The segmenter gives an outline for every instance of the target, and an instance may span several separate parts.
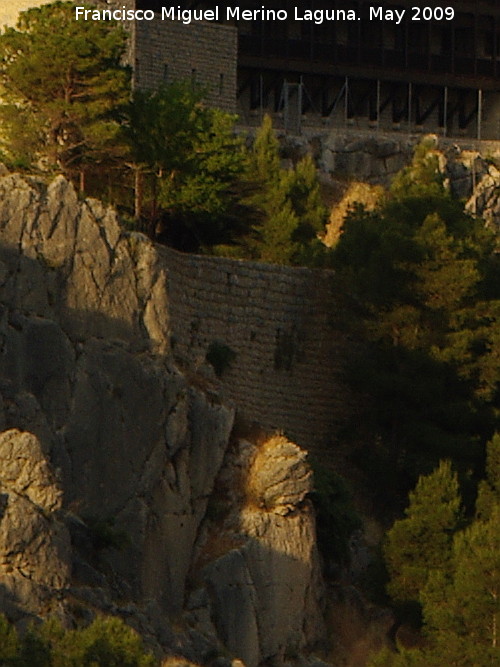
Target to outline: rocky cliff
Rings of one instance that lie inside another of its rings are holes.
[[[311,477],[300,449],[285,439],[265,448],[231,439],[235,408],[222,403],[211,376],[178,371],[170,353],[169,309],[165,267],[153,245],[141,235],[122,233],[115,214],[94,200],[79,201],[71,185],[60,176],[48,186],[36,179],[3,173],[0,178],[0,596],[0,607],[14,623],[55,614],[69,624],[100,611],[120,615],[144,633],[158,653],[175,653],[203,663],[223,654],[243,659],[249,666],[301,651],[323,638],[321,603],[322,589],[315,543],[313,514],[307,498]]]

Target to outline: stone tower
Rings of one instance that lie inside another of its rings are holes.
[[[191,81],[204,89],[206,101],[211,105],[233,113],[236,109],[237,73],[237,60],[238,40],[236,27],[212,22],[198,22],[186,25],[181,22],[169,20],[162,21],[158,13],[153,21],[137,21],[127,25],[131,35],[128,58],[134,73],[134,86],[143,89],[153,89],[176,80]],[[100,4],[134,9],[138,3],[134,0],[100,0]]]

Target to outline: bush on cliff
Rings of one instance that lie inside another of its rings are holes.
[[[76,667],[97,665],[101,667],[153,667],[158,664],[155,658],[144,650],[141,639],[137,633],[116,617],[98,617],[86,628],[74,630],[64,629],[56,620],[48,620],[40,626],[31,626],[24,635],[19,635],[3,616],[0,616],[0,664],[5,667]]]

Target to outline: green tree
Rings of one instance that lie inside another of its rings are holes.
[[[420,596],[428,581],[429,573],[434,570],[445,571],[449,570],[451,561],[453,536],[459,525],[461,516],[460,507],[461,503],[457,475],[452,471],[450,461],[440,462],[439,467],[429,475],[420,477],[414,491],[410,493],[410,499],[405,518],[395,522],[387,536],[384,548],[384,553],[390,578],[387,591],[396,600],[402,602],[421,602]]]
[[[186,156],[190,153],[197,130],[196,110],[201,100],[201,95],[191,86],[181,83],[177,83],[152,91],[136,90],[124,116],[124,136],[129,148],[131,158],[129,162],[135,174],[135,190],[134,213],[136,219],[141,219],[144,196],[144,174],[153,174],[154,186],[157,191],[157,179],[162,177],[164,171],[169,175],[182,168],[186,160]],[[154,200],[158,192],[154,192]]]
[[[74,21],[74,4],[70,2],[58,2],[21,12],[16,28],[7,28],[0,38],[0,80],[2,96],[1,116],[6,133],[6,148],[14,160],[19,159],[30,165],[44,160],[48,169],[61,169],[65,174],[84,173],[87,166],[109,162],[110,158],[119,148],[119,111],[129,101],[129,71],[121,63],[126,44],[124,32],[113,24],[103,21]]]
[[[470,217],[444,187],[436,156],[424,146],[418,149],[413,163],[396,178],[391,191],[373,212],[356,207],[348,217],[334,253],[334,265],[339,296],[344,300],[345,325],[351,333],[363,341],[358,354],[349,359],[347,375],[357,393],[365,397],[363,419],[358,412],[352,433],[360,440],[358,459],[368,470],[377,470],[384,487],[403,495],[415,482],[417,477],[444,457],[451,457],[463,468],[479,465],[481,452],[479,440],[490,435],[494,423],[500,375],[500,302],[492,284],[496,273],[493,236],[480,221]]]
[[[56,667],[79,667],[83,665],[105,667],[154,667],[157,663],[153,656],[144,651],[142,640],[137,633],[117,617],[96,617],[91,625],[83,629],[63,631],[58,627],[57,623],[50,622],[46,624],[41,633],[50,646],[52,653],[52,664]]]
[[[495,505],[492,509],[490,518],[485,521],[478,520],[465,530],[456,536],[454,544],[454,553],[455,569],[453,581],[459,619],[463,627],[463,635],[473,644],[495,649],[495,656],[500,660],[499,622],[500,624],[500,505]]]
[[[4,617],[0,615],[0,665],[8,667],[155,667],[157,660],[144,649],[142,640],[138,634],[117,617],[97,617],[88,627],[72,630],[65,629],[56,619],[49,619],[40,625],[32,625],[19,638],[14,628]]]
[[[251,257],[264,261],[282,264],[309,264],[315,244],[319,246],[318,235],[325,230],[326,218],[326,209],[322,202],[316,168],[311,157],[307,156],[290,169],[281,168],[279,152],[279,143],[273,130],[271,118],[267,114],[258,132],[249,158],[248,179],[254,191],[247,202],[256,212],[257,221],[253,227],[253,235],[246,239],[246,249]]]
[[[234,127],[236,117],[214,108],[203,108],[199,113],[198,126],[191,150],[190,159],[186,161],[185,168],[176,172],[172,178],[162,178],[160,185],[160,203],[171,219],[175,218],[181,220],[198,247],[210,247],[220,244],[231,244],[242,233],[248,229],[244,217],[240,216],[237,202],[239,182],[246,166],[246,156],[242,137],[235,134]]]
[[[452,569],[447,577],[435,570],[422,594],[425,625],[425,630],[431,642],[426,654],[435,661],[438,657],[447,664],[455,664],[470,667],[484,667],[496,663],[500,658],[500,647],[498,639],[498,624],[500,620],[500,537],[498,529],[500,517],[500,507],[495,505],[488,520],[476,520],[465,530],[456,534],[453,546]]]
[[[252,150],[252,159],[249,165],[249,174],[252,179],[262,184],[269,183],[275,181],[280,173],[281,163],[279,152],[279,141],[273,129],[272,120],[269,114],[265,114],[261,126],[257,132]]]
[[[245,166],[244,141],[234,133],[235,116],[207,107],[202,102],[203,91],[193,88],[191,84],[178,82],[154,91],[136,91],[124,119],[124,133],[130,148],[131,158],[130,163],[135,173],[135,216],[138,220],[143,214],[148,214],[153,224],[162,220],[163,233],[170,239],[175,231],[190,239],[188,250],[231,241],[242,221],[233,216],[236,183]]]
[[[410,499],[406,518],[396,522],[388,534],[385,551],[388,568],[392,576],[389,589],[396,599],[417,599],[422,607],[424,641],[421,648],[408,651],[400,647],[394,652],[387,650],[374,657],[370,665],[387,664],[396,667],[408,665],[483,667],[498,663],[500,656],[498,629],[500,618],[500,504],[497,494],[499,438],[496,434],[489,444],[486,469],[488,488],[487,500],[484,513],[469,521],[469,525],[461,530],[457,530],[460,517],[457,481],[448,464],[443,464],[429,477],[421,479]]]
[[[406,167],[405,167],[395,176],[391,185],[391,193],[397,199],[406,199],[409,197],[430,196],[428,195],[441,196],[445,192],[444,187],[444,177],[440,169],[439,160],[439,155],[434,149],[434,141],[430,138],[425,138],[416,146],[412,162]]]
[[[4,615],[0,615],[0,664],[10,666],[17,655],[19,650],[19,642],[16,630],[7,620]]]
[[[495,433],[492,439],[487,443],[486,452],[486,478],[479,483],[477,500],[476,501],[476,514],[479,519],[488,519],[491,515],[497,505],[500,505],[500,434]]]

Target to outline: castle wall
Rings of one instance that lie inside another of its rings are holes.
[[[258,422],[269,429],[281,429],[289,437],[302,446],[318,449],[334,439],[340,425],[345,418],[348,402],[341,378],[343,362],[347,353],[347,345],[335,323],[335,315],[338,310],[332,280],[333,273],[204,256],[186,255],[165,248],[162,252],[168,272],[169,312],[173,353],[181,361],[198,366],[203,365],[208,350],[216,344],[227,346],[235,354],[231,364],[222,374],[221,381],[225,394],[236,403],[239,411],[246,419]]]
[[[232,112],[236,109],[237,35],[236,27],[212,23],[199,22],[189,25],[169,20],[161,21],[159,17],[153,21],[136,22],[134,34],[135,63],[134,68],[134,85],[141,89],[153,89],[163,84],[179,80],[191,81],[203,87],[206,92],[205,98],[208,104]]]

